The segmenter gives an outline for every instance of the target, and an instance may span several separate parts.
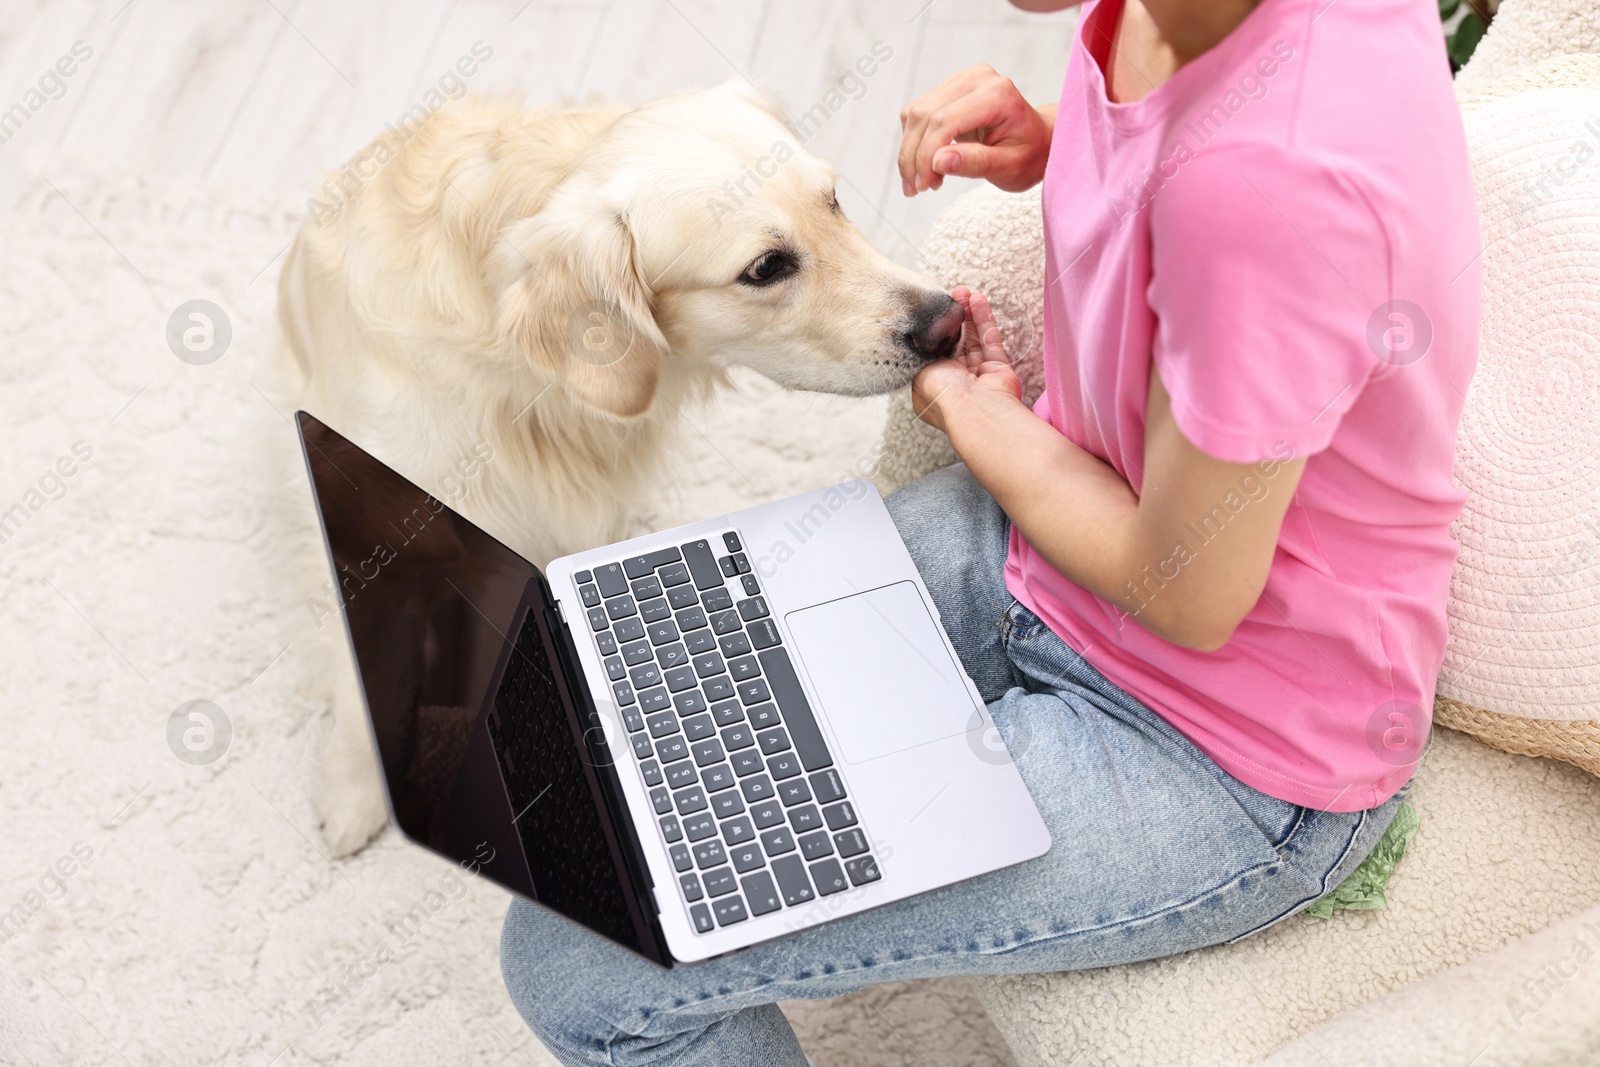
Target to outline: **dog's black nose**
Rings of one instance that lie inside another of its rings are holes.
[[[953,354],[959,341],[965,317],[964,309],[956,300],[944,293],[938,293],[922,300],[911,314],[911,327],[902,337],[907,347],[920,358],[930,361],[948,357]]]

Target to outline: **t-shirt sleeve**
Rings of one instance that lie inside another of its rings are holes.
[[[1368,341],[1369,324],[1390,298],[1390,242],[1370,203],[1348,174],[1275,146],[1237,145],[1201,151],[1162,186],[1151,205],[1152,276],[1147,297],[1157,319],[1153,355],[1180,431],[1203,452],[1233,463],[1312,455],[1328,446],[1343,416],[1381,362]]]

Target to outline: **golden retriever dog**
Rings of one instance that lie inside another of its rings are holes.
[[[413,127],[390,128],[325,184],[284,265],[278,300],[293,393],[306,408],[540,566],[559,555],[623,537],[631,504],[662,471],[682,404],[705,398],[733,366],[747,366],[786,387],[865,396],[905,387],[924,363],[951,354],[960,339],[964,311],[945,292],[877,252],[839,210],[831,167],[803,150],[773,104],[736,82],[637,107],[524,110],[513,101],[466,96]],[[383,826],[384,814],[359,703],[348,679],[335,697],[335,727],[315,798],[329,843],[338,855],[356,850]]]

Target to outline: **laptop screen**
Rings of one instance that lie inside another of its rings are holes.
[[[328,600],[342,607],[394,817],[404,835],[639,951],[645,934],[594,764],[587,756],[575,709],[561,669],[537,568],[323,423],[301,411],[296,416],[335,576]]]

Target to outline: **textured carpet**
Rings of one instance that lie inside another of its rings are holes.
[[[329,730],[330,647],[305,604],[325,579],[291,426],[266,395],[277,265],[298,211],[274,205],[203,209],[167,192],[51,175],[0,215],[0,295],[7,308],[0,373],[0,516],[19,506],[0,540],[0,694],[5,709],[0,781],[0,1062],[38,1064],[551,1064],[507,1000],[498,975],[497,934],[508,896],[386,833],[356,857],[327,860],[308,798],[315,758]],[[650,502],[650,521],[677,521],[839,481],[871,461],[885,403],[786,393],[743,378],[743,392],[691,417],[675,479]],[[888,987],[836,1002],[793,1006],[797,1027],[818,1066],[1010,1064],[1009,1054],[964,982]],[[196,297],[220,304],[232,324],[231,347],[204,367],[177,360],[163,335],[171,311]],[[175,708],[199,698],[221,707],[233,736],[222,757],[199,767],[176,758],[167,730]]]

